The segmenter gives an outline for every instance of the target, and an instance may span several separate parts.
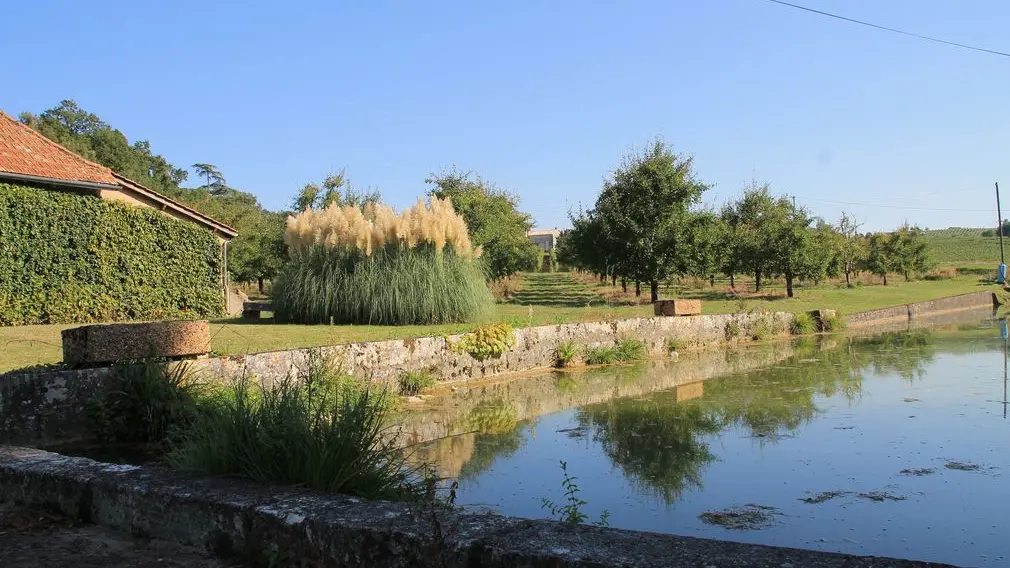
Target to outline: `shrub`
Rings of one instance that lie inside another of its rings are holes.
[[[665,342],[665,346],[668,353],[672,354],[678,352],[684,348],[683,343],[679,340],[675,338],[667,338]]]
[[[773,330],[771,325],[766,317],[762,316],[757,318],[751,323],[750,330],[751,339],[755,341],[762,341],[769,338],[773,335]]]
[[[612,347],[594,347],[586,348],[585,353],[585,360],[588,365],[600,365],[637,360],[644,358],[646,349],[644,343],[638,340],[632,339],[623,339],[618,341],[617,345]]]
[[[620,339],[617,344],[617,357],[619,361],[631,361],[643,359],[646,353],[646,346],[642,341],[634,339]]]
[[[614,363],[618,361],[618,353],[616,347],[588,347],[585,351],[585,361],[587,365],[602,365]]]
[[[195,419],[197,412],[197,401],[203,390],[195,380],[187,364],[182,363],[171,366],[166,362],[153,360],[121,365],[115,369],[110,390],[102,396],[89,400],[86,404],[86,416],[90,427],[103,441],[118,444],[148,444],[159,445],[165,442],[169,435],[186,426]]]
[[[458,352],[466,353],[478,361],[482,361],[492,358],[498,358],[511,349],[515,344],[515,337],[511,326],[505,322],[491,325],[480,326],[474,332],[466,334],[456,343],[452,345],[452,349]]]
[[[246,377],[238,381],[234,387],[205,403],[208,407],[182,434],[166,460],[175,468],[216,476],[239,476],[257,481],[374,498],[413,498],[425,493],[425,482],[420,478],[424,466],[411,466],[397,446],[396,437],[385,430],[383,425],[387,410],[386,393],[362,386],[350,377],[320,364],[313,364],[307,372],[298,377],[288,379],[269,389],[258,386]]]
[[[835,313],[836,314],[825,317],[821,319],[821,331],[827,332],[844,330],[846,326],[845,321],[841,314]]]
[[[489,319],[494,309],[494,300],[485,282],[484,273],[478,263],[460,256],[451,250],[437,251],[434,246],[405,247],[396,245],[389,245],[368,255],[357,249],[317,247],[296,256],[286,265],[274,283],[273,296],[274,315],[277,320],[299,323],[340,323],[386,325],[408,325],[476,321]]]
[[[796,313],[790,325],[790,333],[794,335],[803,335],[813,333],[816,329],[816,323],[814,318],[810,314],[804,313]]]
[[[729,341],[734,339],[738,337],[741,333],[741,327],[739,322],[735,319],[730,319],[732,320],[727,321],[724,327],[724,335],[726,340]]]
[[[573,341],[567,341],[558,345],[555,351],[555,357],[556,359],[555,366],[561,368],[567,367],[572,364],[578,355],[579,351],[578,345]]]
[[[399,392],[403,395],[416,395],[428,388],[437,384],[438,380],[432,373],[423,370],[421,371],[411,371],[403,373],[399,380]]]
[[[18,325],[215,316],[223,311],[223,297],[220,284],[221,247],[210,231],[148,209],[74,193],[0,184],[0,325]]]

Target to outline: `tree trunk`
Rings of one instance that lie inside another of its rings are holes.
[[[715,277],[714,275],[710,275],[709,278],[709,285],[714,288],[715,284]]]
[[[640,298],[641,294],[641,283],[638,279],[635,282],[635,296]]]
[[[761,288],[761,271],[762,270],[759,269],[755,270],[755,292],[760,292]]]
[[[793,277],[791,273],[787,273],[785,277],[786,278],[787,296],[790,298],[794,297],[793,282]]]
[[[886,286],[887,286],[888,282],[887,281],[887,275],[886,271],[883,275],[883,285]]]
[[[729,277],[730,283],[730,288],[735,291],[735,281],[734,274],[730,273]]]
[[[652,280],[650,283],[651,300],[653,303],[659,301],[659,282],[656,280]]]
[[[264,294],[264,280],[262,277],[258,278],[258,290],[260,294]]]
[[[627,279],[622,277],[621,280],[622,291],[623,293],[627,293]]]
[[[612,287],[616,287],[617,283],[617,275],[615,274],[613,274],[611,280]]]
[[[910,275],[908,271],[905,271],[904,273],[904,277],[906,282],[910,282]]]
[[[851,287],[850,276],[850,270],[846,268],[845,273],[846,285]]]

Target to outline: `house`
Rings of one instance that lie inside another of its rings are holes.
[[[540,271],[544,272],[551,272],[556,269],[555,262],[551,252],[556,248],[561,231],[555,228],[548,230],[531,230],[527,231],[527,238],[534,244],[541,248],[543,252]]]
[[[97,197],[103,200],[126,203],[134,206],[152,209],[182,222],[189,223],[213,234],[220,246],[221,258],[219,274],[221,290],[227,300],[229,312],[234,309],[233,300],[227,292],[227,243],[238,234],[234,229],[166,196],[160,194],[114,172],[109,168],[85,159],[49,139],[0,110],[0,184],[4,184]],[[60,227],[51,227],[51,231],[58,231]]]
[[[557,246],[557,242],[561,234],[561,231],[555,228],[550,230],[533,230],[527,231],[527,238],[532,242],[537,245],[543,250],[548,253]]]

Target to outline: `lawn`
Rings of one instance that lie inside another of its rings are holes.
[[[849,313],[932,299],[986,289],[996,289],[994,285],[981,284],[977,277],[960,277],[952,280],[902,282],[896,281],[885,287],[878,285],[850,288],[834,285],[797,289],[797,297],[790,299],[774,288],[767,294],[733,298],[721,285],[683,291],[681,296],[703,299],[703,313],[727,313],[752,310],[797,312],[820,308],[833,308]],[[622,294],[610,286],[597,284],[588,279],[577,280],[567,273],[525,275],[509,302],[498,305],[498,319],[509,322],[515,327],[583,321],[595,321],[653,315],[651,305],[607,305],[611,303],[632,304],[635,296]],[[459,333],[474,328],[469,324],[388,327],[380,326],[274,324],[268,319],[255,322],[234,318],[211,322],[212,348],[218,354],[237,354],[344,343]],[[60,331],[76,325],[0,327],[0,372],[33,365],[59,362],[62,358]],[[642,295],[647,300],[647,288]]]

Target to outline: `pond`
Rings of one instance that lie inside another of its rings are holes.
[[[418,446],[421,455],[438,462],[442,474],[458,478],[457,504],[528,518],[549,518],[543,498],[564,505],[562,460],[577,483],[581,509],[593,523],[603,514],[611,527],[859,554],[930,560],[969,566],[1010,565],[1010,547],[1004,531],[1010,487],[1010,421],[1006,419],[1005,324],[989,322],[948,330],[922,330],[867,337],[828,337],[688,355],[680,360],[577,373],[556,373],[510,383],[461,390],[418,413],[405,426],[417,439],[441,438]]]

